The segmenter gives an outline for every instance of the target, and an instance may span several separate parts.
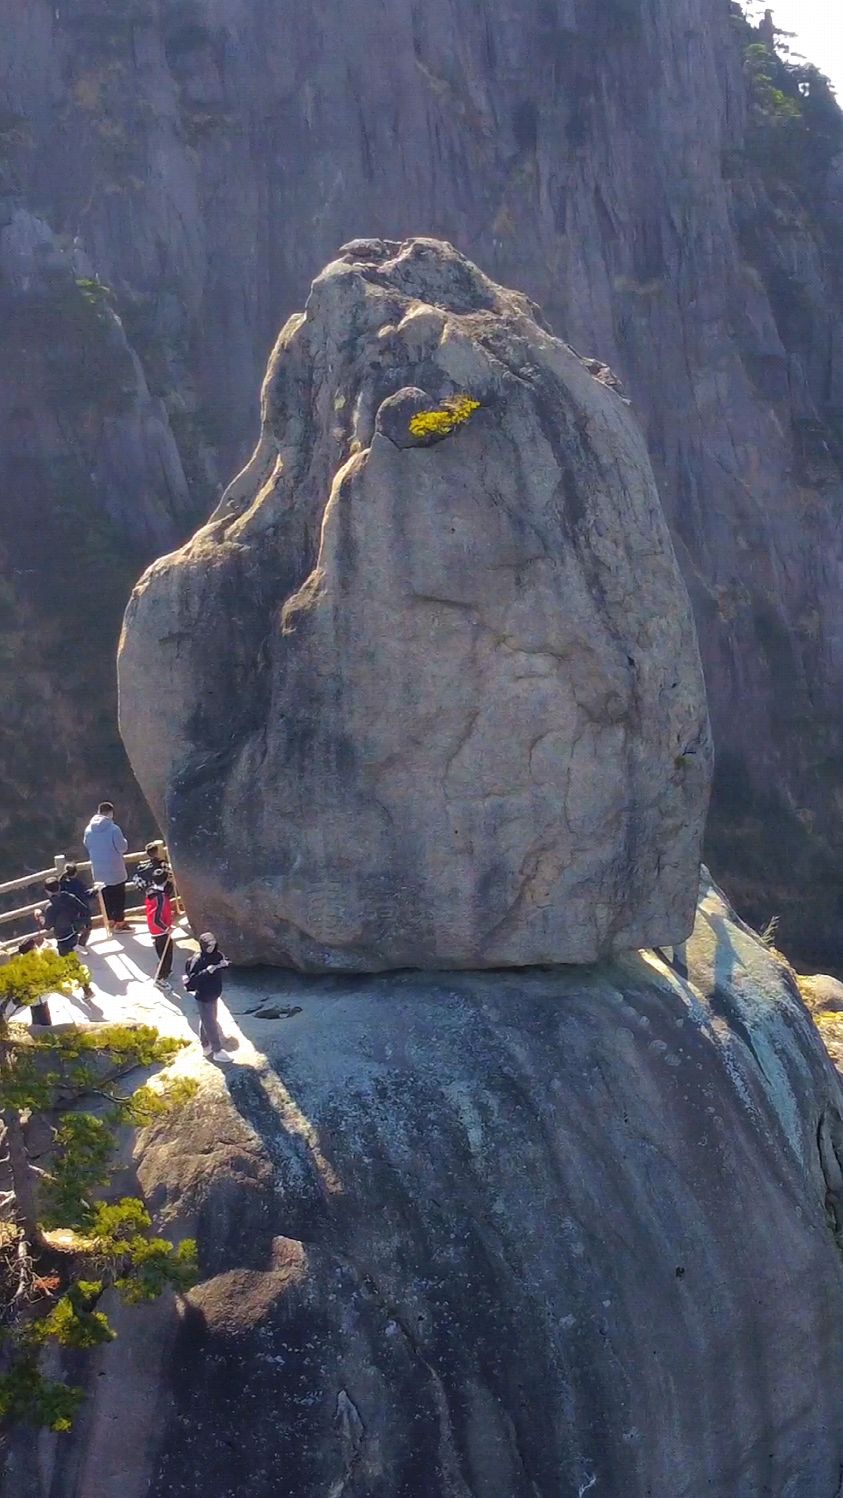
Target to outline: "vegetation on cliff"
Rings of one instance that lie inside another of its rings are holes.
[[[815,199],[837,154],[843,149],[843,116],[828,80],[816,66],[806,62],[786,59],[764,41],[753,40],[746,43],[744,53],[744,69],[750,100],[750,122],[747,138],[747,152],[769,180],[783,179],[808,203]]]
[[[157,1297],[167,1286],[183,1290],[195,1280],[195,1245],[190,1239],[174,1244],[150,1233],[151,1219],[141,1199],[130,1196],[104,1202],[99,1195],[110,1182],[119,1131],[144,1125],[180,1103],[193,1088],[185,1081],[125,1089],[125,1081],[139,1070],[171,1063],[182,1044],[145,1026],[110,1025],[33,1030],[14,1023],[12,1015],[54,993],[70,993],[89,979],[78,957],[38,951],[15,958],[0,969],[0,1148],[5,1176],[0,1204],[0,1423],[24,1422],[67,1431],[82,1393],[64,1380],[42,1373],[41,1356],[49,1345],[90,1351],[115,1336],[103,1300],[110,1289],[131,1306]]]

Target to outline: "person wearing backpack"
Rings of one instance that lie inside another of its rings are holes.
[[[152,887],[156,874],[163,871],[166,877],[167,885],[167,893],[171,900],[174,894],[174,888],[171,871],[163,855],[164,844],[159,840],[148,842],[145,848],[146,859],[138,865],[134,875],[133,882],[136,887],[141,890],[146,897]]]
[[[80,931],[78,938],[78,947],[83,950],[87,948],[92,926],[91,901],[96,891],[91,887],[86,886],[85,882],[78,876],[78,867],[73,861],[66,864],[65,870],[59,881],[61,890],[74,895],[85,907],[88,913],[87,925]]]
[[[57,876],[45,880],[44,889],[48,896],[48,904],[35,915],[41,926],[55,937],[59,956],[66,956],[75,949],[80,933],[87,929],[90,919],[90,910],[75,895],[66,890],[62,890]]]
[[[228,960],[219,949],[215,935],[211,932],[203,932],[199,938],[200,951],[188,960],[183,980],[185,988],[193,994],[199,1008],[200,1028],[200,1039],[205,1057],[222,1062],[229,1060],[217,1017],[217,1005],[222,993],[222,971],[229,966]]]
[[[147,923],[159,961],[154,981],[160,988],[169,989],[168,979],[172,969],[173,956],[172,919],[169,873],[165,866],[156,871],[146,895],[145,903]]]

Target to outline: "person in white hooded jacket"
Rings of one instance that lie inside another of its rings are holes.
[[[91,860],[94,881],[103,885],[102,893],[109,930],[126,930],[131,929],[125,918],[126,881],[128,876],[124,856],[128,849],[128,843],[120,828],[114,821],[114,807],[111,802],[100,802],[98,813],[92,817],[84,833],[84,844]]]

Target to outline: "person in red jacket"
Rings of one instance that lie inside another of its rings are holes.
[[[173,954],[172,923],[172,906],[168,887],[168,870],[163,869],[156,873],[146,896],[145,905],[148,929],[152,937],[159,964],[155,979],[156,985],[169,990],[168,979],[172,968]]]

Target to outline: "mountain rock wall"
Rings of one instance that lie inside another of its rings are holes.
[[[140,360],[128,341],[108,291],[91,275],[91,267],[61,243],[47,223],[20,205],[0,204],[0,692],[0,835],[7,874],[44,866],[57,851],[76,851],[85,811],[111,792],[140,842],[153,825],[124,759],[116,727],[116,685],[113,657],[126,596],[139,567],[183,535],[191,510],[190,494],[166,411],[149,389]]]
[[[306,10],[265,0],[0,0],[4,45],[0,74],[0,158],[6,197],[40,216],[110,293],[152,393],[163,403],[192,492],[194,517],[210,513],[217,485],[235,471],[255,440],[254,395],[277,326],[303,301],[312,271],[354,235],[442,235],[500,282],[523,289],[543,306],[555,332],[613,367],[644,424],[678,554],[697,614],[719,761],[709,855],[717,872],[752,915],[783,914],[782,936],[825,965],[838,959],[841,725],[841,414],[843,410],[842,218],[837,116],[814,80],[778,104],[779,66],[727,0],[452,0],[404,0],[349,8],[324,0]]]

